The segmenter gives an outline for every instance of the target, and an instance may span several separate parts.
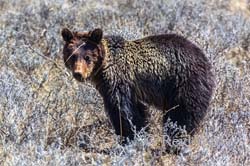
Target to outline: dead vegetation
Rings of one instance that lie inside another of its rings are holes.
[[[92,1],[88,0],[76,1],[53,1],[12,0],[10,1],[0,1],[0,117],[0,165],[233,165],[250,165],[250,113],[249,108],[250,102],[250,61],[250,32],[249,1],[237,1],[173,0],[159,0],[155,1],[141,0],[137,1],[123,0]],[[83,84],[77,83],[65,68],[61,58],[61,52],[63,44],[60,34],[62,27],[67,27],[77,30],[89,30],[95,27],[102,27],[106,35],[111,34],[119,34],[128,39],[134,39],[153,34],[166,33],[177,33],[186,37],[202,47],[214,66],[217,87],[206,120],[190,146],[186,147],[181,154],[177,156],[166,154],[162,151],[163,143],[162,138],[161,119],[158,111],[152,108],[151,129],[150,133],[138,133],[137,139],[125,147],[120,146],[116,137],[104,112],[102,101],[99,95],[89,83]]]

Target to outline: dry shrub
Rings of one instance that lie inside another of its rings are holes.
[[[0,120],[0,165],[250,165],[250,133],[250,117],[249,104],[250,98],[249,51],[250,21],[248,15],[249,9],[239,10],[233,3],[226,1],[184,0],[158,0],[154,1],[142,0],[137,1],[125,0],[92,1],[88,0],[70,1],[58,1],[11,0],[0,2]],[[97,92],[89,83],[83,84],[77,83],[65,68],[61,58],[61,52],[63,44],[59,31],[65,26],[77,30],[89,30],[95,27],[103,28],[106,35],[117,34],[121,35],[127,39],[134,39],[149,35],[164,33],[178,33],[193,41],[202,48],[213,64],[217,87],[206,119],[192,141],[192,145],[185,147],[179,156],[164,154],[163,134],[161,124],[161,114],[157,109],[151,108],[150,125],[151,129],[149,133],[137,133],[137,139],[127,146],[121,146],[103,110],[102,100]]]

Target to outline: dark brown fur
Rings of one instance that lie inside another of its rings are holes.
[[[66,42],[63,52],[65,64],[72,71],[75,78],[80,81],[88,79],[94,84],[102,96],[104,101],[105,109],[115,129],[116,134],[133,139],[134,133],[131,126],[135,126],[137,131],[141,130],[146,124],[147,113],[148,105],[152,105],[164,111],[164,125],[169,119],[181,126],[185,126],[187,132],[192,135],[198,127],[206,114],[212,94],[212,90],[214,86],[214,79],[211,70],[211,66],[208,60],[199,48],[183,37],[173,34],[152,36],[133,41],[127,41],[118,36],[102,36],[102,30],[98,29],[87,33],[71,33],[68,29],[64,29],[61,34]]]

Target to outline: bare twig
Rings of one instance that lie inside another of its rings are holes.
[[[165,111],[163,115],[165,115],[170,111],[175,109],[180,106],[178,105],[175,106],[167,110],[166,109],[166,113]]]
[[[33,48],[31,48],[33,47],[29,44],[24,45],[38,55],[51,62],[59,69],[63,72],[65,72],[64,69],[61,68],[58,63],[54,62],[56,61],[40,53]]]

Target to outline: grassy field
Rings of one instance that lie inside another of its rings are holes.
[[[170,165],[235,166],[239,165],[244,166],[250,165],[250,2],[246,0],[151,0],[118,0],[114,1],[110,0],[57,0],[53,1],[17,0],[0,0],[0,165],[126,165]],[[208,114],[198,133],[194,137],[192,144],[187,147],[177,156],[163,153],[163,139],[161,124],[161,112],[151,107],[151,129],[149,133],[138,133],[136,140],[127,146],[120,146],[108,119],[104,113],[102,99],[90,83],[82,84],[75,81],[62,62],[62,51],[63,43],[60,32],[64,26],[75,30],[86,31],[98,27],[104,30],[105,35],[118,34],[129,40],[141,38],[150,35],[165,33],[176,33],[184,36],[202,48],[213,65],[213,71],[216,77],[216,87]]]

